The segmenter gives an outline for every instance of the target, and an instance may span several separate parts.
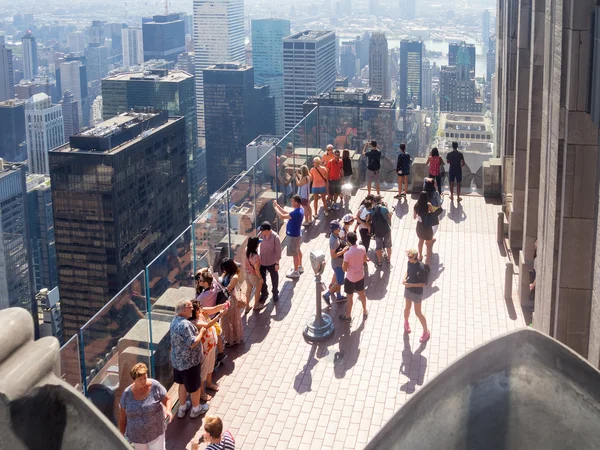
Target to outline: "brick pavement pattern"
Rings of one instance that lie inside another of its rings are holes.
[[[232,349],[223,367],[214,372],[221,389],[210,402],[209,414],[220,416],[235,438],[237,449],[361,449],[417,390],[462,355],[491,339],[525,325],[520,306],[505,303],[503,292],[506,257],[502,256],[496,241],[496,220],[500,207],[479,196],[464,196],[461,204],[449,205],[448,196],[442,207],[446,209],[437,232],[429,284],[424,291],[423,310],[432,334],[429,343],[420,344],[421,326],[413,312],[410,321],[412,333],[406,336],[403,331],[403,288],[401,281],[406,271],[405,250],[418,247],[412,210],[416,197],[399,205],[392,191],[384,193],[385,202],[396,207],[392,223],[393,247],[391,267],[386,263],[379,270],[370,262],[367,293],[369,317],[363,322],[360,301],[355,297],[352,323],[344,323],[337,318],[343,311],[345,302],[323,309],[335,318],[335,336],[326,341],[312,345],[303,339],[302,331],[315,309],[315,287],[309,260],[310,250],[327,250],[326,234],[330,220],[341,216],[342,212],[321,217],[304,235],[302,250],[306,271],[296,283],[282,276],[291,268],[292,260],[285,256],[281,266],[280,301],[276,304],[271,303],[259,313],[251,312],[245,318],[245,344]],[[167,432],[168,450],[192,449],[191,440],[201,436],[201,420],[174,419]],[[351,203],[353,213],[367,190],[360,190]],[[322,278],[328,283],[333,273],[329,263]],[[373,241],[369,255],[375,261]]]

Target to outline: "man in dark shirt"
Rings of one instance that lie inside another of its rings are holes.
[[[453,151],[447,154],[447,162],[449,165],[449,174],[450,196],[450,200],[453,201],[454,185],[456,181],[457,187],[457,201],[459,202],[462,200],[460,196],[461,189],[462,175],[462,168],[465,164],[464,157],[462,153],[458,151],[458,142],[452,142]]]
[[[380,181],[379,181],[381,165],[381,152],[377,146],[377,142],[373,140],[369,143],[365,143],[365,147],[363,149],[363,154],[367,159],[367,187],[368,195],[370,195],[372,182],[374,181],[377,193],[377,195],[380,195]],[[370,145],[370,149],[368,152],[367,149]]]

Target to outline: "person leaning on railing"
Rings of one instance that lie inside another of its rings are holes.
[[[132,443],[135,450],[165,450],[165,434],[167,423],[172,420],[171,401],[167,395],[166,389],[157,381],[147,377],[148,369],[144,363],[136,363],[130,372],[133,383],[125,389],[120,401],[120,408],[119,429]]]

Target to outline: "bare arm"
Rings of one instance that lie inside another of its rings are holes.
[[[205,313],[209,315],[211,315],[215,314],[219,312],[225,308],[225,303],[211,307],[204,307],[202,308]]]
[[[125,409],[120,406],[119,425],[119,429],[122,435],[125,435],[127,420],[127,418]]]
[[[193,349],[199,345],[207,330],[206,329],[203,325],[200,329],[199,333],[196,336],[194,341],[190,347]]]
[[[171,400],[167,394],[162,400],[161,403],[164,404],[166,417],[168,418],[169,423],[171,422],[172,418],[172,407]]]
[[[347,271],[348,267],[348,263],[345,261],[343,261],[342,268],[344,271],[345,272]]]

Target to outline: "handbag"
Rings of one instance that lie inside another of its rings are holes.
[[[434,226],[439,225],[439,219],[437,215],[433,213],[429,212],[424,216],[421,216],[422,222],[424,227],[429,228]]]

